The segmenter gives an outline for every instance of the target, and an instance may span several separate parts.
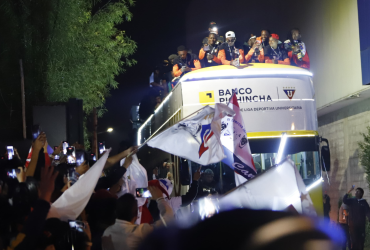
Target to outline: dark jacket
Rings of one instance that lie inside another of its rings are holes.
[[[193,71],[201,68],[201,65],[197,56],[198,55],[188,53],[187,56],[186,60],[183,60],[179,57],[177,57],[174,61],[173,72],[175,77],[181,76],[188,72],[181,72],[182,65],[183,66],[188,66]]]
[[[370,221],[370,209],[369,205],[365,199],[361,199],[359,200],[356,198],[348,198],[348,194],[345,194],[343,198],[343,203],[349,206],[350,210],[349,217],[349,226],[352,227],[359,227],[364,229],[366,223],[365,219],[366,215]]]
[[[207,67],[213,66],[217,66],[221,64],[221,60],[218,57],[219,43],[216,43],[215,46],[208,45],[210,46],[210,52],[212,52],[213,56],[213,58],[209,64],[207,57],[208,52],[203,51],[203,47],[201,48],[199,53],[199,57],[201,64],[202,68]]]
[[[218,57],[221,61],[223,65],[230,65],[230,61],[235,59],[236,55],[235,54],[235,50],[236,48],[239,52],[239,59],[240,63],[243,63],[244,61],[244,51],[243,46],[240,42],[236,41],[235,40],[234,46],[232,46],[230,47],[227,42],[222,43],[219,47]]]
[[[39,241],[42,235],[45,223],[46,218],[50,208],[50,203],[40,199],[35,202],[33,211],[30,213],[21,233],[19,233],[9,249],[21,250],[22,249],[35,249],[36,245]]]
[[[283,48],[279,46],[275,49],[271,48],[271,46],[269,45],[264,48],[264,52],[265,62],[268,63],[273,63],[274,55],[277,59],[278,57],[278,64],[281,64],[290,65],[290,60],[288,56],[287,51]]]

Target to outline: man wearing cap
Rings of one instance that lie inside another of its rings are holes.
[[[225,36],[226,36],[226,42],[222,44],[219,48],[218,58],[220,59],[223,65],[228,65],[239,66],[239,64],[244,62],[244,52],[242,44],[237,41],[236,42],[236,37],[234,32],[232,31],[228,31]]]
[[[279,41],[279,36],[276,34],[271,34],[270,38],[269,39],[269,45],[265,47],[264,52],[265,59],[265,63],[270,63],[279,64],[290,65],[290,60],[289,58],[286,50],[278,45]]]
[[[184,74],[201,68],[201,66],[200,62],[198,58],[195,54],[189,54],[185,46],[182,45],[178,47],[178,58],[174,59],[173,74],[176,77],[182,76]]]

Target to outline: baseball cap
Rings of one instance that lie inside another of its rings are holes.
[[[169,60],[176,59],[178,56],[175,54],[171,54],[168,58]]]
[[[232,31],[228,31],[225,36],[226,38],[230,38],[229,37],[235,38],[235,33]]]

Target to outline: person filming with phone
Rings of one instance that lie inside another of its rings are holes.
[[[175,77],[177,77],[182,76],[182,75],[187,73],[201,68],[201,66],[200,62],[195,54],[188,53],[188,51],[185,46],[182,45],[178,47],[178,57],[174,60],[173,73]]]
[[[242,63],[244,62],[244,52],[242,44],[237,41],[236,42],[236,37],[234,32],[232,31],[228,31],[225,36],[226,36],[226,42],[220,45],[218,54],[218,58],[222,63],[223,65],[227,65],[238,66]]]
[[[218,53],[218,49],[219,43],[217,40],[217,34],[213,33],[210,33],[208,38],[208,42],[207,43],[203,45],[199,52],[199,58],[202,64],[202,67],[207,67],[220,65],[221,64],[221,60],[217,57]]]
[[[360,187],[356,188],[355,194],[355,198],[348,198],[349,194],[354,190],[354,184],[345,196],[343,198],[343,203],[348,206],[350,210],[348,223],[349,225],[349,231],[351,239],[352,245],[352,250],[364,250],[365,234],[366,216],[370,221],[370,209],[369,205],[366,200],[362,198],[364,194],[364,190]]]

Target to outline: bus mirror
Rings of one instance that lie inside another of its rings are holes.
[[[321,138],[321,141],[327,143],[327,145],[321,147],[321,159],[322,171],[330,171],[330,165],[331,167],[330,160],[330,154],[329,143],[327,139],[323,138]]]

